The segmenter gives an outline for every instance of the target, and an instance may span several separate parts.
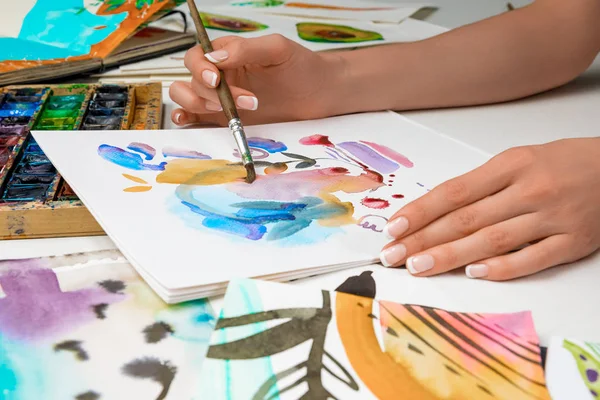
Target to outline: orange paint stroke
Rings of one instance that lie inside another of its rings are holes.
[[[407,369],[397,363],[381,349],[374,331],[372,318],[368,315],[372,312],[374,300],[342,293],[336,293],[336,322],[339,334],[347,356],[354,370],[361,380],[376,397],[383,400],[389,399],[394,400],[401,398],[408,399],[431,400],[437,399],[424,386],[413,378]]]
[[[134,182],[147,185],[148,183],[148,182],[141,178],[131,175],[125,173],[121,174],[126,178]]]
[[[295,2],[291,2],[284,5],[286,7],[294,8],[315,9],[331,10],[352,11],[378,11],[393,10],[396,8],[390,7],[383,7],[385,8],[377,7],[353,7],[333,6]]]
[[[146,192],[150,190],[151,190],[152,186],[132,186],[134,187],[129,187],[124,189],[124,192]]]

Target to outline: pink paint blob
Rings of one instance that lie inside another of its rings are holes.
[[[373,209],[384,209],[388,207],[389,207],[390,203],[386,200],[377,198],[371,198],[365,197],[367,198],[362,199],[361,204],[365,206],[366,207]]]
[[[360,142],[369,146],[381,154],[396,162],[405,167],[410,168],[414,166],[413,162],[411,161],[405,156],[393,150],[386,146],[371,142],[365,141]]]
[[[317,134],[302,138],[299,142],[304,145],[319,145],[329,147],[334,147],[334,144],[330,141],[328,136]]]

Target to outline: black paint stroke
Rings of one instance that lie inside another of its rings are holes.
[[[102,304],[97,304],[92,306],[92,309],[98,319],[104,319],[107,317],[106,316],[105,312],[108,307],[108,303],[100,303]]]
[[[80,361],[85,361],[89,359],[87,352],[83,349],[81,341],[73,340],[67,340],[54,345],[54,352],[64,351],[68,351],[73,352],[76,358]]]
[[[319,308],[298,308],[274,310],[254,313],[231,318],[223,318],[218,321],[215,329],[223,329],[279,319],[288,319],[288,321],[264,330],[256,334],[234,341],[211,346],[206,354],[208,358],[227,360],[243,360],[260,358],[277,354],[310,340],[311,346],[307,360],[269,377],[260,387],[252,398],[256,400],[267,400],[280,395],[304,383],[309,387],[303,398],[322,399],[335,398],[322,384],[322,371],[326,372],[356,392],[360,386],[338,360],[325,351],[325,341],[328,327],[332,317],[331,298],[329,292],[322,291],[323,306]],[[306,367],[306,374],[287,386],[281,388],[272,395],[268,395],[280,380]],[[343,373],[344,377],[338,375],[324,364],[324,358],[331,360]]]
[[[125,375],[135,378],[144,379],[149,379],[160,384],[162,387],[162,391],[155,400],[161,400],[165,399],[167,395],[173,380],[177,372],[177,368],[167,361],[162,361],[152,357],[147,357],[143,358],[137,359],[123,366],[122,370]]]
[[[107,291],[111,293],[118,294],[122,294],[123,292],[126,287],[125,283],[123,281],[115,280],[105,280],[97,283],[99,284],[98,285],[105,289]]]
[[[376,283],[373,277],[372,278],[373,271],[364,271],[358,276],[353,276],[348,278],[340,285],[335,289],[337,292],[341,292],[368,298],[375,298],[376,294]]]
[[[164,322],[157,322],[144,328],[143,332],[145,336],[146,343],[157,343],[166,338],[169,334],[173,334],[174,332],[173,328],[168,324]]]
[[[76,396],[75,399],[76,400],[96,400],[100,399],[100,394],[97,393],[93,391],[87,391],[89,392],[82,393]]]

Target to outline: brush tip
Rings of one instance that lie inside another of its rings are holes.
[[[247,173],[246,178],[246,182],[249,183],[253,183],[256,179],[256,175],[255,168],[253,163],[249,163],[244,165]]]

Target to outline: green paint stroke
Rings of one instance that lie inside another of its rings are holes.
[[[565,339],[563,342],[563,347],[571,353],[575,359],[580,374],[586,386],[590,391],[593,397],[597,399],[600,395],[600,360],[596,359],[592,354],[576,344]]]
[[[228,16],[205,13],[199,13],[204,26],[210,29],[219,30],[238,33],[258,31],[268,29],[268,26],[255,21]]]
[[[344,25],[329,24],[314,22],[296,23],[297,32],[300,38],[307,41],[329,43],[356,43],[363,42],[384,40],[383,36],[376,32],[363,30]]]
[[[245,1],[233,3],[230,5],[237,6],[244,6],[261,8],[266,7],[275,7],[280,6],[284,4],[284,1],[278,0],[256,0],[254,1]]]

